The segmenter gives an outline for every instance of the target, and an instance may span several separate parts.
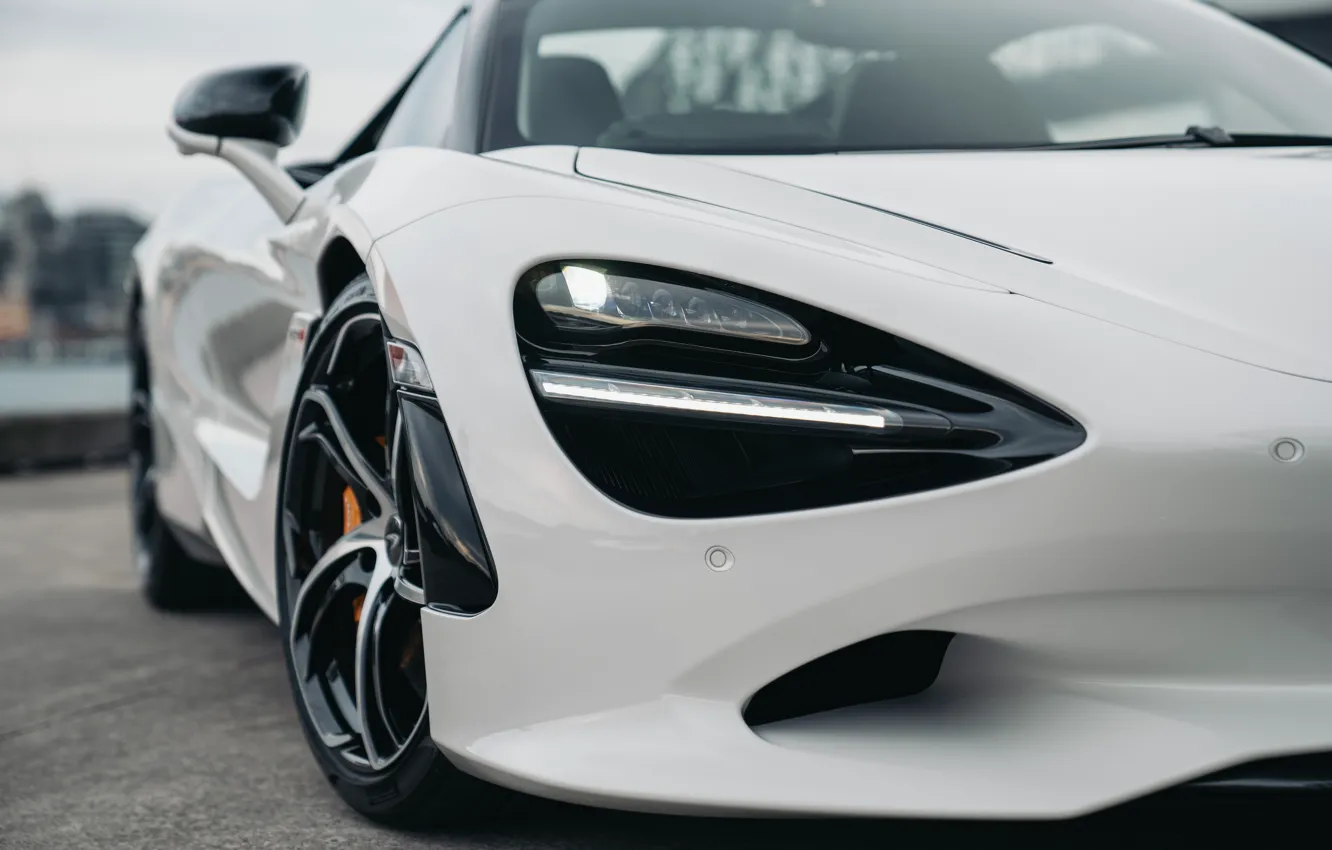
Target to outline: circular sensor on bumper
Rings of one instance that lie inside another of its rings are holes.
[[[1271,456],[1278,462],[1289,464],[1296,463],[1303,459],[1305,452],[1305,447],[1300,441],[1290,438],[1282,438],[1273,443],[1270,449]]]
[[[728,570],[734,565],[735,561],[733,553],[727,548],[720,546],[715,546],[708,549],[705,553],[705,562],[709,569],[715,572],[723,572]]]

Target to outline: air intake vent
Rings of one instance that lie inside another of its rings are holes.
[[[754,694],[744,711],[744,721],[752,727],[851,706],[912,696],[927,690],[936,680],[948,646],[954,635],[948,632],[928,631],[902,631],[874,637],[833,652],[808,663],[773,681]]]

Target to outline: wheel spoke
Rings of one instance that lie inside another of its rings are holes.
[[[357,707],[367,757],[373,768],[381,765],[396,753],[381,754],[374,730],[379,729],[388,734],[390,727],[384,716],[379,677],[380,632],[392,595],[389,591],[393,570],[382,550],[377,553],[377,560],[368,585],[358,625],[355,655],[355,688]],[[389,733],[390,743],[394,737]]]
[[[302,535],[301,531],[302,527],[296,517],[294,512],[289,509],[283,509],[282,540],[286,569],[288,574],[287,578],[294,578],[301,574],[302,557],[300,547],[305,546],[307,551],[311,548],[308,535]]]
[[[330,666],[330,655],[326,650],[338,626],[334,603],[335,592],[319,598],[317,607],[307,615],[308,625],[292,637],[297,671],[302,680],[310,681],[321,677],[328,682],[335,683],[338,677],[336,666]],[[331,688],[328,695],[345,708],[353,705],[349,694],[343,701],[338,698],[337,688]],[[349,576],[356,567],[354,561],[344,565],[342,572]],[[353,581],[346,581],[338,584],[337,589],[357,584]],[[342,714],[351,722],[356,718],[343,709]]]
[[[337,370],[340,364],[340,358],[351,329],[361,324],[371,322],[380,323],[379,315],[373,314],[366,314],[354,317],[342,326],[335,341],[329,360],[325,368],[326,374]]]
[[[341,618],[347,614],[346,595],[368,585],[367,556],[382,557],[381,520],[376,519],[357,527],[331,545],[305,576],[292,611],[290,642],[293,663],[298,679],[303,682],[302,693],[308,712],[329,748],[347,750],[365,737],[357,705],[355,678],[339,670],[336,648],[343,630]]]
[[[354,735],[346,733],[321,733],[320,737],[324,744],[331,749],[340,751],[344,751],[358,744],[359,742],[358,738]]]
[[[405,743],[397,734],[388,713],[382,674],[383,670],[382,658],[379,654],[382,644],[384,620],[389,611],[390,602],[386,601],[379,608],[371,625],[371,631],[375,664],[371,665],[373,703],[377,713],[379,722],[387,733],[394,746],[395,751]]]
[[[393,501],[389,493],[388,484],[362,452],[353,439],[331,396],[322,389],[312,388],[306,392],[303,398],[303,405],[307,403],[318,405],[323,411],[326,428],[317,428],[308,438],[309,429],[302,431],[301,439],[312,439],[321,447],[344,476],[361,485],[378,504],[380,511],[384,512],[391,508]]]
[[[337,712],[352,734],[360,738],[365,738],[365,731],[359,713],[356,708],[354,691],[350,688],[331,687],[329,692],[337,708]],[[339,677],[336,666],[330,665],[331,669],[326,674],[327,678],[336,683]]]
[[[348,559],[367,550],[374,551],[378,558],[382,552],[382,520],[376,519],[359,526],[333,543],[311,568],[304,578],[294,606],[292,619],[293,639],[297,634],[297,630],[304,628],[309,606],[316,597],[325,593],[332,577],[331,572],[336,568],[345,568]],[[324,600],[320,598],[320,605],[324,604]]]
[[[425,596],[424,589],[403,578],[400,573],[395,578],[394,585],[394,589],[398,596],[409,602],[418,606],[425,606]]]
[[[312,443],[318,446],[328,461],[345,481],[363,486],[361,476],[357,474],[331,439],[317,423],[312,423],[304,428],[296,437],[301,442]]]

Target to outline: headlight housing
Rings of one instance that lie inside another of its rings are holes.
[[[892,335],[808,305],[699,275],[628,263],[569,261],[538,266],[520,280],[515,297],[515,318],[521,351],[539,408],[563,450],[590,481],[609,496],[636,510],[671,517],[720,517],[794,510],[884,498],[963,483],[1026,467],[1071,451],[1085,440],[1085,431],[1069,417],[1014,387],[956,361]],[[691,321],[683,310],[660,310],[629,297],[644,292],[663,293],[677,306],[692,299],[705,303],[715,321]]]
[[[534,289],[538,303],[555,326],[567,331],[601,333],[617,330],[682,330],[785,345],[804,346],[811,341],[810,333],[794,319],[777,310],[714,288],[703,288],[618,270],[611,265],[584,263],[565,263],[536,281]]]

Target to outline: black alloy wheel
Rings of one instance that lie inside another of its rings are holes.
[[[418,826],[456,820],[492,808],[503,792],[457,770],[436,748],[429,734],[425,657],[421,634],[422,592],[415,524],[416,504],[407,464],[407,439],[389,379],[382,321],[369,282],[363,278],[341,293],[310,343],[287,435],[278,522],[278,591],[288,670],[306,736],[327,777],[346,801],[367,816],[395,825]]]

